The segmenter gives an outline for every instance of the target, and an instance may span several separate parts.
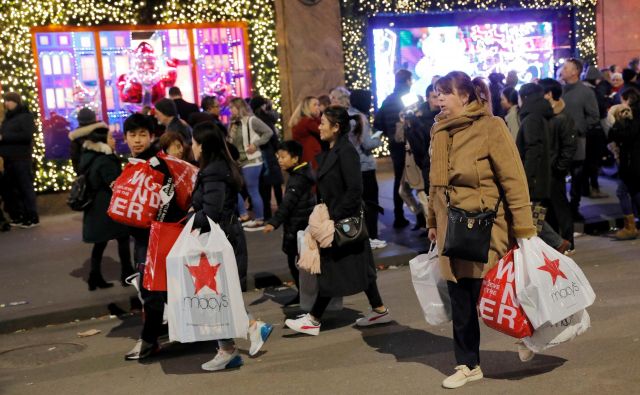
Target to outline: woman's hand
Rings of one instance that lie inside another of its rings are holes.
[[[262,232],[265,234],[273,232],[275,229],[273,225],[269,224],[265,224],[264,228]]]
[[[257,147],[253,144],[250,144],[246,149],[247,154],[252,154],[256,152],[257,151]]]
[[[433,243],[435,243],[437,238],[437,228],[429,228],[428,231],[428,239]]]

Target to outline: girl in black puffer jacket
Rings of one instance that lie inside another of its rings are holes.
[[[192,196],[192,211],[195,215],[194,224],[194,229],[199,228],[202,234],[209,231],[209,223],[207,217],[218,224],[225,233],[234,251],[242,290],[246,292],[247,258],[247,246],[245,236],[237,216],[238,206],[238,194],[243,182],[239,167],[232,158],[225,142],[224,133],[214,123],[207,122],[196,125],[193,131],[193,142],[192,146],[194,157],[200,164],[200,170]],[[212,360],[203,364],[202,369],[209,371],[213,371],[236,368],[244,364],[233,339],[218,340],[218,353]],[[272,326],[261,321],[257,321],[249,315],[249,323],[248,333],[251,343],[249,353],[250,357],[256,355],[273,330]]]

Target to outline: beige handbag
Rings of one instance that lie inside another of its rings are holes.
[[[419,190],[424,190],[424,182],[421,171],[418,167],[415,161],[413,154],[410,152],[406,152],[405,159],[404,179],[409,185],[412,189]]]

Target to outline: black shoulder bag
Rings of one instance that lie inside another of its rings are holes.
[[[443,251],[444,256],[476,262],[487,263],[490,246],[491,234],[492,227],[500,204],[502,200],[502,195],[500,195],[494,211],[489,210],[478,212],[470,212],[457,207],[451,206],[450,202],[449,191],[445,190],[448,212],[448,216],[446,236]]]
[[[334,223],[335,230],[334,235],[334,246],[341,247],[348,244],[364,241],[369,238],[368,232],[364,220],[364,212],[363,208],[360,208],[359,216],[349,217]]]

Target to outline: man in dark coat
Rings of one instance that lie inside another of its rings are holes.
[[[543,95],[545,90],[539,85],[531,83],[522,86],[519,92],[520,100],[522,104],[520,112],[521,123],[516,141],[516,145],[520,153],[527,179],[530,197],[534,205],[549,206],[551,182],[550,121],[553,116],[553,109]],[[569,246],[569,242],[564,240],[550,227],[548,223],[544,222],[539,236],[553,248],[566,250]]]
[[[20,95],[14,92],[4,94],[6,112],[5,119],[0,128],[0,155],[4,160],[4,168],[5,172],[0,189],[5,203],[5,208],[12,220],[12,225],[24,228],[29,228],[39,225],[39,217],[37,212],[32,163],[32,150],[33,136],[36,131],[35,119],[24,103]]]
[[[283,252],[287,255],[289,268],[296,285],[299,291],[299,274],[296,264],[298,254],[297,241],[297,232],[306,229],[309,218],[316,204],[316,200],[313,191],[315,180],[310,166],[307,162],[299,163],[303,150],[302,145],[295,141],[285,141],[278,147],[278,161],[281,169],[290,173],[282,202],[273,216],[267,223],[263,232],[268,234],[283,224]],[[288,305],[300,303],[298,294]]]
[[[524,167],[528,182],[531,199],[535,201],[541,201],[549,198],[550,182],[550,166],[549,121],[554,114],[550,104],[543,97],[544,92],[542,87],[532,83],[523,85],[519,92],[522,104],[520,112],[521,125],[517,137],[516,142]]]
[[[154,114],[159,123],[165,126],[166,132],[173,132],[180,133],[187,144],[191,144],[192,134],[191,127],[179,117],[175,103],[170,99],[165,99],[160,100],[154,104],[155,108],[155,112]]]
[[[192,113],[196,113],[199,112],[198,106],[196,104],[185,101],[182,97],[181,90],[176,86],[170,88],[168,93],[171,100],[173,100],[176,106],[177,112],[181,119],[187,121]]]
[[[201,104],[202,112],[191,113],[187,120],[190,126],[193,127],[198,123],[207,122],[212,122],[227,136],[228,132],[226,126],[221,122],[220,117],[221,106],[217,97],[213,96],[206,96],[202,99]]]
[[[393,226],[396,228],[402,228],[407,226],[410,222],[404,217],[403,201],[399,194],[399,189],[403,174],[405,165],[405,145],[395,141],[396,124],[400,121],[399,114],[405,108],[401,98],[409,92],[412,84],[412,72],[402,69],[395,74],[395,87],[393,93],[388,96],[383,102],[375,116],[374,121],[374,128],[378,130],[382,130],[389,140],[389,148],[393,164],[394,172],[394,185],[393,190],[394,212],[394,221]]]
[[[574,121],[577,146],[571,169],[571,183],[570,202],[574,221],[584,221],[584,217],[580,214],[579,209],[582,192],[584,186],[587,182],[586,174],[584,171],[584,164],[586,156],[586,137],[588,130],[597,126],[600,120],[597,100],[594,92],[580,80],[580,74],[583,67],[582,62],[572,57],[566,61],[562,69],[561,77],[565,83],[562,97],[566,105],[566,111]]]
[[[570,171],[572,162],[576,149],[576,139],[574,121],[567,113],[565,104],[562,98],[562,85],[557,81],[550,78],[539,80],[538,84],[544,89],[544,97],[551,104],[554,114],[550,123],[550,154],[551,174],[550,197],[546,220],[553,228],[557,230],[561,237],[571,243],[570,249],[573,249],[573,241],[574,226],[570,206],[566,194],[566,177]]]

